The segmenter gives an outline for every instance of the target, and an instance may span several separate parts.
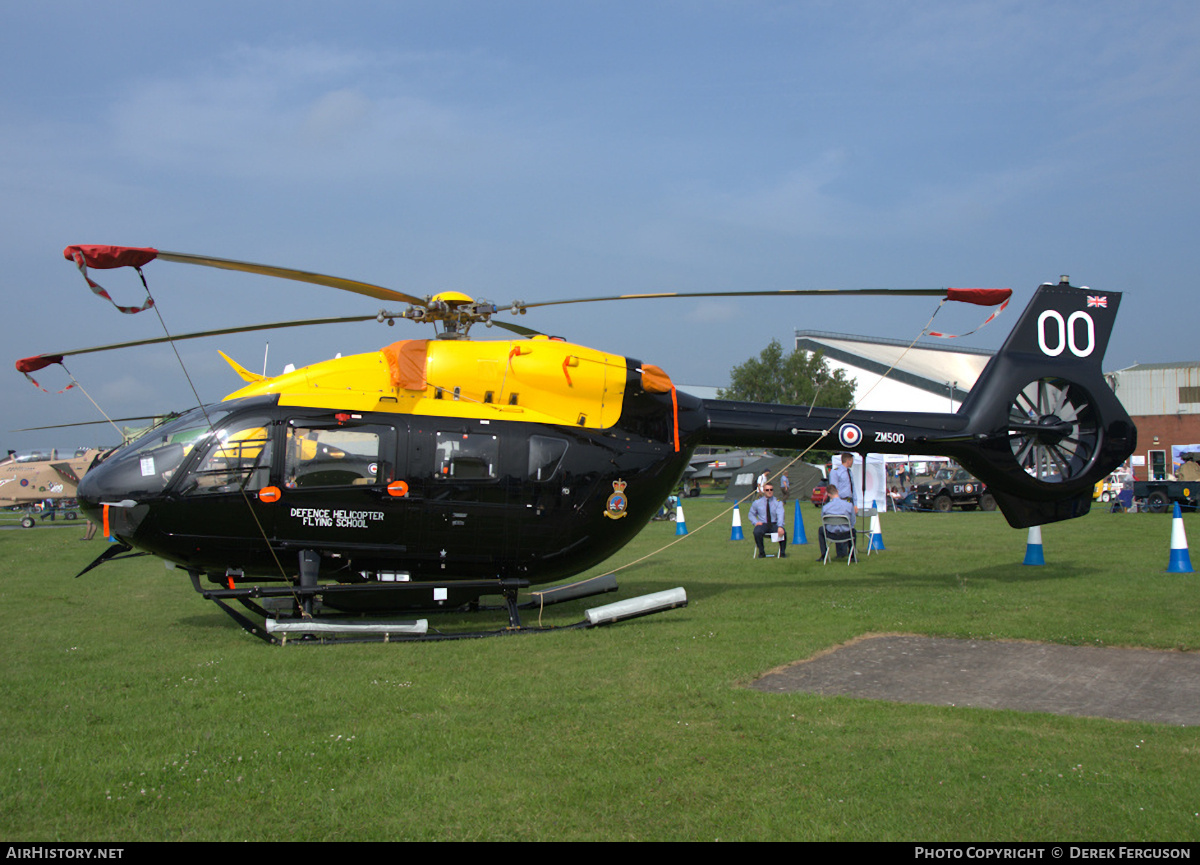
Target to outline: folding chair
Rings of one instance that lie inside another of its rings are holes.
[[[826,549],[823,564],[827,564],[831,553],[838,544],[847,544],[850,548],[847,558],[847,564],[856,560],[856,551],[855,534],[851,518],[846,515],[822,515],[822,525],[824,530]],[[845,540],[835,540],[830,533],[830,529],[837,529],[839,533],[845,532],[847,536]]]
[[[777,554],[772,554],[766,553],[766,542],[772,542],[778,544],[780,537],[777,529],[775,532],[764,534],[764,558],[778,558]],[[758,558],[757,551],[757,546],[754,546],[752,553],[752,558]]]
[[[872,520],[878,513],[878,509],[874,507],[865,510],[860,516],[860,525],[864,525],[865,529],[856,529],[854,534],[863,536],[868,545],[867,553],[868,557],[872,551],[872,534],[871,527],[873,524]]]

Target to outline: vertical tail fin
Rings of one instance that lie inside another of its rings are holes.
[[[1136,447],[1136,428],[1104,377],[1101,367],[1122,295],[1071,286],[1065,281],[1040,286],[1006,341],[980,377],[958,413],[969,416],[968,431],[978,446],[961,455],[960,461],[988,484],[1010,523],[1019,527],[1037,525],[1087,513],[1094,483],[1118,467]]]

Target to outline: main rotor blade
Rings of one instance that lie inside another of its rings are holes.
[[[180,413],[169,413],[165,415],[138,416],[68,423],[37,427],[16,429],[11,431],[35,431],[75,427],[80,426],[127,422],[137,420],[154,420],[158,418],[171,418],[178,417]]]
[[[162,260],[258,274],[337,288],[382,300],[400,302],[422,306],[426,301],[410,295],[369,283],[294,269],[212,257],[158,250],[157,257]]]
[[[945,297],[970,302],[979,302],[959,293],[965,290],[940,288],[936,289],[816,289],[802,290],[792,289],[749,291],[681,292],[659,292],[558,300],[527,303],[516,302],[510,306],[499,308],[520,310],[555,305],[621,300],[675,298],[786,296],[880,296],[884,295]],[[987,296],[989,305],[1001,302],[1011,294],[1010,289],[983,289],[974,291],[995,292]]]
[[[509,323],[492,318],[489,322],[493,325],[525,337],[542,336],[541,332],[519,325]]]
[[[225,328],[199,332],[124,342],[54,353],[44,353],[24,360],[61,357],[176,341],[273,329],[328,324],[354,323],[378,319],[376,315],[364,315],[347,317],[300,320]]]

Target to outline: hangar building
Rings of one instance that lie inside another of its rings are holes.
[[[1180,470],[1182,452],[1200,451],[1200,361],[1156,364],[1139,364],[1106,375],[1117,395],[1138,428],[1138,450],[1131,459],[1134,477],[1138,479],[1161,479]]]
[[[866,410],[940,412],[955,411],[992,356],[991,351],[966,347],[950,348],[940,344],[868,337],[812,330],[796,330],[795,348],[811,352],[822,351],[833,369],[845,370],[847,376],[857,380],[856,397],[858,408]]]

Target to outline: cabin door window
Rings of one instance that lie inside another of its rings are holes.
[[[294,422],[287,429],[283,475],[285,487],[291,489],[338,486],[375,486],[388,483],[391,479],[391,466],[383,447],[384,440],[390,438],[391,428],[361,427],[352,428],[334,427],[306,427]]]

